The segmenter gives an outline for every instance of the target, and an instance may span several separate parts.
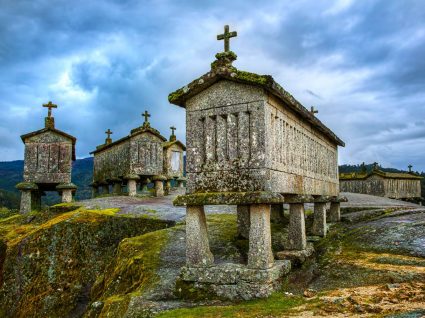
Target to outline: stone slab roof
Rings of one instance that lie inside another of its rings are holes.
[[[339,179],[342,180],[364,180],[368,178],[373,175],[378,175],[384,178],[391,179],[416,179],[420,180],[424,178],[420,176],[412,173],[403,173],[385,172],[381,170],[374,170],[368,173],[362,172],[340,173],[339,175]]]
[[[238,70],[232,66],[232,62],[236,59],[236,54],[232,52],[216,53],[217,60],[211,64],[211,70],[194,81],[168,95],[169,102],[178,106],[185,108],[187,100],[201,92],[220,80],[227,80],[245,84],[257,86],[272,94],[278,98],[289,108],[299,115],[306,121],[329,138],[332,141],[338,145],[345,146],[345,143],[338,137],[316,117],[299,102],[289,93],[285,90],[269,75],[260,75],[253,73]]]
[[[184,144],[178,140],[174,140],[176,141],[168,141],[163,143],[163,148],[168,148],[175,144],[176,144],[181,147],[185,152],[186,150],[186,148]]]
[[[89,153],[94,154],[110,148],[127,140],[133,137],[142,133],[148,132],[153,134],[161,139],[161,141],[165,142],[168,140],[163,136],[161,135],[159,131],[153,128],[148,125],[145,124],[137,128],[133,129],[132,128],[130,135],[126,136],[111,143],[107,144],[103,144],[95,148],[97,149]]]
[[[34,136],[45,133],[46,132],[53,132],[71,140],[72,144],[72,160],[75,161],[76,159],[75,145],[76,143],[76,137],[75,137],[55,128],[48,127],[32,132],[20,136],[22,140],[25,144],[25,140]]]

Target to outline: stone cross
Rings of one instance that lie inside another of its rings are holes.
[[[144,118],[145,116],[145,123],[148,123],[149,122],[148,118],[152,116],[145,110],[145,111],[142,115]]]
[[[229,39],[232,37],[236,37],[237,36],[237,32],[235,31],[229,32],[229,27],[230,26],[226,25],[224,27],[224,33],[219,35],[217,35],[217,40],[224,40],[224,52],[228,52],[230,49],[230,43]]]
[[[43,104],[43,107],[47,107],[48,109],[48,116],[49,118],[53,116],[51,116],[52,114],[52,108],[57,108],[57,105],[52,103],[50,100],[47,104]]]
[[[108,127],[108,130],[104,132],[107,134],[107,138],[109,139],[111,134],[113,134],[113,133]]]
[[[377,170],[378,168],[378,164],[379,163],[375,162],[373,164],[373,170]]]
[[[409,172],[412,172],[412,167],[413,167],[410,163],[408,166]]]
[[[175,134],[174,131],[175,133],[176,128],[173,126],[170,127],[170,128],[172,131],[172,136],[176,135]]]
[[[313,116],[318,113],[318,110],[315,109],[314,106],[311,106],[311,107],[310,111]]]

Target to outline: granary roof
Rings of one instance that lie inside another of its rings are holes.
[[[391,179],[417,179],[419,180],[424,178],[422,177],[412,173],[403,173],[385,172],[381,170],[377,169],[375,169],[368,173],[366,172],[360,172],[340,173],[339,175],[339,179],[342,180],[363,180],[373,175],[378,175],[384,178]]]
[[[55,128],[49,127],[45,127],[45,128],[32,132],[22,135],[21,136],[22,141],[25,143],[25,140],[31,137],[50,131],[70,139],[72,142],[72,160],[75,161],[76,159],[75,147],[76,141],[76,137],[70,135],[62,131]]]
[[[185,152],[186,150],[186,148],[184,144],[178,140],[173,140],[175,141],[167,141],[163,143],[163,148],[168,148],[175,144],[176,144],[181,147]]]
[[[130,135],[124,137],[108,144],[104,144],[96,147],[96,150],[95,150],[89,153],[92,154],[97,153],[106,149],[108,149],[133,137],[140,134],[148,132],[151,133],[159,138],[164,142],[168,140],[165,137],[161,135],[159,131],[151,127],[150,126],[149,122],[145,122],[142,126],[138,127],[139,128],[132,129]]]
[[[211,65],[211,70],[207,73],[196,79],[187,85],[168,95],[169,102],[184,108],[186,107],[186,101],[192,97],[198,94],[220,80],[227,80],[235,82],[257,86],[262,88],[277,97],[286,105],[317,129],[338,145],[345,146],[345,143],[338,137],[316,117],[299,102],[289,93],[284,89],[269,75],[260,75],[253,73],[238,70],[231,64],[237,57],[234,52],[230,51],[216,54],[217,59]]]

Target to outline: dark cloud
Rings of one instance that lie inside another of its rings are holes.
[[[404,167],[410,162],[418,169],[425,170],[425,133],[423,127],[425,93],[425,8],[421,0],[391,1],[270,1],[260,4],[256,1],[169,1],[104,0],[98,1],[33,0],[29,1],[3,1],[0,8],[0,106],[2,118],[0,150],[5,161],[24,157],[19,135],[42,127],[45,110],[40,105],[51,99],[61,106],[55,112],[57,125],[78,137],[77,156],[83,157],[105,138],[103,133],[108,127],[114,131],[114,138],[122,137],[142,122],[141,113],[146,109],[152,113],[151,123],[168,137],[170,125],[176,125],[178,138],[184,140],[185,118],[184,110],[168,103],[166,95],[207,71],[214,55],[223,45],[214,39],[226,23],[240,35],[230,43],[239,56],[236,65],[240,68],[264,74],[269,73],[306,106],[313,105],[320,110],[318,117],[346,141],[347,147],[341,150],[341,163],[353,163],[378,161],[387,166]]]

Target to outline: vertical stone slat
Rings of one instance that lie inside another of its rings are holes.
[[[237,115],[233,114],[229,114],[227,117],[227,148],[228,158],[229,160],[233,160],[237,158],[238,154],[238,119]]]
[[[227,160],[228,156],[227,155],[227,115],[218,115],[216,118],[216,124],[217,138],[216,142],[217,146],[217,161],[221,163],[222,163]]]
[[[49,166],[49,172],[52,173],[57,173],[58,171],[59,153],[59,145],[57,144],[52,144],[50,145]]]
[[[216,159],[216,133],[217,135],[216,128],[216,116],[207,116],[206,119],[206,129],[205,133],[206,143],[206,161],[215,161]]]
[[[239,113],[238,120],[238,143],[239,157],[241,160],[247,162],[250,158],[250,129],[249,124],[250,120],[250,116],[249,112],[244,111]]]

